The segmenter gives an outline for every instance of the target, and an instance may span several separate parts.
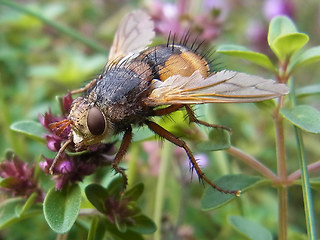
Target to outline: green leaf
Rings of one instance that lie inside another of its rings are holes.
[[[96,235],[97,229],[99,224],[99,220],[98,216],[93,216],[88,234],[87,240],[94,240]]]
[[[124,197],[125,198],[131,199],[129,200],[131,201],[137,201],[139,197],[140,197],[143,192],[144,188],[144,185],[141,183],[140,183],[136,185],[127,191],[125,192]]]
[[[16,185],[19,184],[21,180],[17,177],[7,177],[0,181],[0,187],[7,188],[11,188],[11,187]]]
[[[260,66],[261,66],[275,72],[276,71],[275,67],[267,56],[261,53],[252,51],[253,50],[248,49],[245,47],[239,45],[235,45],[227,44],[225,45],[221,45],[217,48],[217,52],[223,54],[242,58]]]
[[[107,188],[108,191],[110,195],[116,198],[120,198],[123,190],[124,190],[124,186],[123,179],[122,177],[117,177],[112,179]]]
[[[286,119],[296,126],[308,132],[315,133],[320,133],[320,112],[316,109],[310,106],[306,105],[299,105],[289,109],[281,109],[281,112]]]
[[[12,198],[1,202],[0,207],[0,229],[2,229],[20,221],[23,219],[37,215],[42,213],[41,209],[37,206],[31,206],[34,208],[30,209],[31,207],[28,202],[29,200],[26,203],[26,199],[18,197],[19,198]],[[33,195],[28,199],[31,199],[30,201],[33,201]]]
[[[155,223],[148,217],[142,214],[141,214],[134,217],[133,216],[133,221],[134,221],[133,225],[128,225],[128,229],[141,234],[151,234],[155,232],[157,228],[156,227]]]
[[[272,235],[270,231],[264,227],[259,224],[246,219],[240,216],[229,216],[229,220],[233,227],[247,237],[252,240],[272,240]]]
[[[119,220],[115,215],[114,220],[115,220],[115,224],[117,228],[119,231],[119,232],[123,233],[127,232],[127,228],[128,230],[126,222],[122,221],[119,221]]]
[[[310,178],[310,181],[311,187],[319,191],[320,189],[320,177],[316,178]],[[301,183],[301,181],[297,181],[299,182],[300,185]]]
[[[0,229],[2,229],[15,222],[19,219],[20,215],[20,211],[17,212],[16,210],[17,208],[22,209],[24,204],[26,200],[22,198],[12,198],[5,201],[3,201],[0,205]]]
[[[244,175],[225,175],[215,181],[215,184],[220,187],[227,190],[241,190],[242,193],[249,189],[254,187],[265,182],[265,180],[259,177],[250,176]],[[201,206],[202,210],[212,210],[221,207],[226,204],[232,200],[237,198],[235,195],[222,193],[212,187],[208,187],[205,191],[201,202]]]
[[[313,95],[320,94],[320,84],[316,84],[314,85],[310,85],[303,87],[300,88],[295,91],[296,98],[297,97],[301,97]]]
[[[90,231],[94,231],[92,234],[93,235],[94,233],[94,240],[109,239],[104,237],[107,230],[109,230],[105,223],[107,221],[104,221],[105,219],[99,216],[99,218],[97,215],[98,221],[98,223],[96,229],[91,229],[90,227]],[[108,221],[107,225],[108,224],[112,226]],[[90,240],[89,238],[91,235],[88,236],[88,240]],[[92,223],[91,226],[93,225]]]
[[[304,46],[309,40],[309,36],[303,33],[292,33],[282,36],[280,36],[274,40],[273,44],[270,46],[273,51],[277,56],[279,59],[284,60],[290,57]]]
[[[45,199],[44,204],[44,212],[45,218],[48,224],[52,230],[58,233],[64,233],[69,231],[73,225],[77,218],[80,210],[81,198],[81,189],[77,184],[73,184],[64,188],[60,191],[56,191],[54,187],[49,190]]]
[[[30,195],[25,203],[22,208],[21,211],[20,215],[22,215],[28,211],[34,204],[38,195],[35,191],[34,193],[33,193]]]
[[[288,70],[291,72],[296,70],[302,66],[309,64],[314,63],[320,60],[320,46],[316,46],[318,47],[313,47],[309,49],[300,54],[297,54],[293,56],[288,67]]]
[[[44,136],[47,132],[43,126],[39,123],[38,122],[25,120],[26,121],[21,121],[13,123],[10,127],[10,129],[16,132],[21,133],[31,138],[36,141],[43,143],[45,143],[45,141]]]
[[[295,25],[288,17],[284,16],[279,16],[272,19],[269,26],[268,39],[268,43],[270,47],[280,60],[284,60],[292,55],[300,49],[307,43],[309,39],[308,35],[303,33],[299,33]]]
[[[85,193],[87,197],[87,198],[96,209],[101,212],[104,213],[106,212],[106,208],[105,203],[107,197],[110,196],[110,195],[107,189],[103,188],[101,185],[97,184],[89,184],[85,189]]]
[[[145,239],[140,234],[129,229],[125,232],[120,232],[115,225],[107,221],[104,221],[103,224],[104,229],[106,229],[107,233],[106,235],[109,236],[105,239],[120,240],[127,239],[141,240]]]
[[[230,136],[230,132],[224,129],[220,128],[214,128],[209,134],[209,141],[205,141],[198,144],[198,148],[203,151],[213,151],[224,150],[230,148],[231,144]]]
[[[270,25],[269,23],[268,38],[267,36],[269,46],[273,45],[275,40],[279,37],[282,36],[293,33],[297,33],[298,32],[296,27],[295,25],[288,17],[284,16],[277,16],[271,20]]]

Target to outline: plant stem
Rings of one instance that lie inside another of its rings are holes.
[[[161,240],[161,221],[163,205],[164,200],[165,184],[167,176],[167,172],[169,164],[172,158],[173,148],[173,144],[168,141],[164,141],[161,153],[161,159],[159,175],[156,189],[156,193],[154,217],[154,221],[157,227],[157,231],[155,233],[154,240]]]
[[[90,39],[84,37],[77,32],[72,29],[65,26],[61,25],[56,22],[44,17],[36,12],[29,9],[23,5],[22,4],[18,4],[13,1],[0,0],[0,4],[6,5],[7,6],[24,13],[25,14],[32,16],[38,19],[48,25],[65,34],[79,41],[93,49],[104,54],[106,53],[106,51],[104,47],[97,42],[94,41]]]
[[[226,149],[227,152],[236,157],[240,159],[247,164],[260,173],[264,176],[272,180],[272,181],[276,181],[277,180],[277,176],[268,168],[256,159],[237,148],[233,146],[231,146],[227,151]]]
[[[309,181],[309,177],[308,170],[305,157],[303,141],[302,135],[300,130],[295,126],[294,127],[299,153],[299,162],[301,170],[301,174],[302,186],[304,203],[305,213],[306,223],[308,235],[308,239],[312,240],[316,240],[317,238],[317,233],[313,206],[313,202],[310,184]]]
[[[292,173],[288,176],[288,181],[291,182],[292,182],[300,178],[301,176],[301,169],[299,169]],[[320,168],[320,161],[318,161],[316,162],[311,164],[307,166],[308,172],[309,173],[311,173],[319,170]]]
[[[96,231],[98,226],[99,220],[98,216],[93,216],[88,234],[87,240],[94,240],[95,234],[96,236]]]
[[[128,189],[130,189],[135,181],[137,168],[137,163],[139,156],[140,145],[137,143],[135,143],[131,145],[130,157],[128,169]]]
[[[283,118],[280,114],[280,109],[283,104],[283,97],[279,97],[279,103],[274,116],[276,135],[277,162],[278,170],[279,183],[280,185],[278,189],[278,196],[279,218],[279,240],[287,240],[287,193],[288,195],[287,187],[285,183],[287,183],[287,166],[286,162],[285,143],[284,137]]]
[[[301,130],[294,126],[294,129],[298,148],[299,158],[300,171],[294,173],[289,176],[293,178],[295,177],[299,178],[301,174],[302,189],[303,193],[304,206],[306,223],[308,239],[313,240],[317,240],[317,234],[316,223],[314,213],[313,200],[311,188],[309,180],[309,169],[314,170],[320,167],[320,163],[319,161],[308,166],[307,165],[307,161],[305,157],[304,145]],[[296,101],[294,83],[294,79],[291,79],[291,95],[290,93],[292,105],[296,107]]]
[[[287,197],[288,193],[287,188],[286,186],[280,186],[278,189],[278,194],[279,220],[279,234],[278,239],[281,240],[286,240],[287,238]]]

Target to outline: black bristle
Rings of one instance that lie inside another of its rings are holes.
[[[170,43],[171,31],[169,31],[169,33],[166,45],[168,47]]]
[[[172,52],[174,52],[175,40],[176,35],[174,33],[172,41]]]

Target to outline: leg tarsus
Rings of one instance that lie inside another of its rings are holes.
[[[124,189],[126,188],[128,181],[124,168],[119,167],[119,164],[121,160],[124,156],[128,149],[132,139],[132,129],[130,126],[125,132],[119,149],[112,164],[113,169],[117,172],[115,173],[120,173],[123,179],[124,183]]]
[[[232,132],[231,129],[225,126],[221,125],[207,123],[207,122],[197,119],[194,113],[194,112],[189,105],[184,105],[185,108],[187,112],[190,122],[192,122],[203,125],[207,127],[215,128],[219,128],[224,129],[230,132],[230,133]]]
[[[210,186],[219,191],[225,193],[229,194],[233,194],[237,196],[239,196],[241,191],[239,190],[235,191],[225,190],[216,185],[211,181],[207,178],[199,166],[191,151],[184,141],[180,139],[156,123],[147,120],[145,123],[150,129],[161,137],[162,137],[166,139],[176,145],[183,148],[185,151],[192,165],[192,169],[196,169],[195,170],[199,178],[203,181],[207,182]]]

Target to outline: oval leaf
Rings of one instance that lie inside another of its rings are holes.
[[[229,220],[233,227],[240,232],[252,240],[272,240],[272,236],[271,232],[264,227],[257,223],[251,221],[239,216],[229,216]]]
[[[269,25],[268,36],[268,42],[269,46],[272,46],[277,38],[281,36],[293,33],[298,33],[297,29],[295,25],[288,17],[284,16],[278,16],[274,18],[273,18],[270,23]]]
[[[318,47],[315,47],[308,49],[301,54],[293,56],[293,57],[288,67],[289,72],[294,71],[304,65],[314,63],[320,60],[320,46],[316,46]]]
[[[34,204],[38,195],[35,191],[34,193],[33,193],[29,196],[27,200],[23,206],[21,210],[20,215],[22,215],[28,211]]]
[[[259,177],[250,176],[244,175],[225,175],[215,181],[215,184],[220,187],[227,190],[241,190],[242,193],[249,189],[254,187],[258,184],[264,183],[266,181]],[[208,187],[205,191],[204,195],[201,202],[201,206],[202,210],[212,210],[221,207],[232,200],[238,197],[234,196],[236,195],[222,193],[212,187]]]
[[[106,229],[108,236],[110,236],[109,240],[110,239],[128,239],[141,240],[145,239],[140,234],[129,229],[125,232],[120,232],[117,227],[113,224],[106,220],[106,221],[103,222],[103,228]]]
[[[2,202],[0,205],[0,229],[2,229],[15,222],[19,219],[20,215],[20,212],[17,212],[16,209],[18,208],[22,209],[24,205],[26,200],[22,198],[13,198]]]
[[[279,59],[283,60],[290,57],[304,46],[309,40],[309,36],[303,33],[290,33],[285,35],[280,36],[275,39],[270,47],[275,54],[276,54]]]
[[[124,197],[130,199],[130,201],[137,201],[139,197],[140,197],[143,192],[144,188],[144,185],[141,183],[140,183],[136,185],[130,189],[125,192]]]
[[[44,136],[47,132],[43,126],[39,123],[38,122],[25,120],[26,121],[21,121],[13,123],[10,127],[10,129],[16,132],[26,135],[26,136],[31,138],[36,141],[43,143],[45,143],[45,141]]]
[[[78,214],[80,210],[81,198],[81,192],[80,188],[76,183],[65,188],[60,191],[56,191],[54,187],[49,190],[45,199],[44,204],[44,212],[45,218],[48,224],[52,230],[58,233],[64,233],[69,231],[73,225],[77,218]]]
[[[129,226],[128,224],[128,229],[141,234],[151,234],[155,232],[157,228],[156,227],[155,223],[148,217],[142,214],[133,217],[134,224]]]
[[[214,128],[209,134],[209,141],[205,141],[198,144],[199,149],[203,151],[213,151],[224,150],[230,148],[231,144],[230,136],[230,132],[224,129],[220,128]]]
[[[40,209],[38,205],[33,204],[32,209],[29,204],[29,200],[24,199],[19,197],[15,198],[13,198],[3,201],[0,205],[0,229],[3,229],[22,220],[23,219],[34,216],[40,214],[42,214],[42,210]],[[32,194],[30,202],[34,200],[34,194],[33,196]]]
[[[217,52],[227,55],[238,57],[242,58],[256,64],[275,72],[276,70],[274,66],[270,60],[267,56],[261,53],[255,52],[250,50],[245,47],[237,45],[233,45],[229,44],[231,45],[221,45],[217,48]]]
[[[313,95],[318,94],[320,94],[320,84],[316,84],[314,85],[310,85],[303,87],[300,88],[296,90],[295,95],[296,93],[296,97],[301,97]]]
[[[294,107],[290,109],[282,109],[281,112],[286,119],[296,126],[308,132],[315,133],[320,133],[320,112],[316,109],[310,106],[306,105],[300,105]]]
[[[310,181],[311,187],[317,190],[318,192],[320,189],[320,177],[316,178],[311,178]],[[299,184],[301,184],[301,181],[299,181]]]
[[[95,208],[99,211],[103,213],[105,213],[106,209],[105,202],[106,198],[110,195],[107,189],[98,184],[89,184],[85,189],[85,193],[87,197],[87,198]]]

